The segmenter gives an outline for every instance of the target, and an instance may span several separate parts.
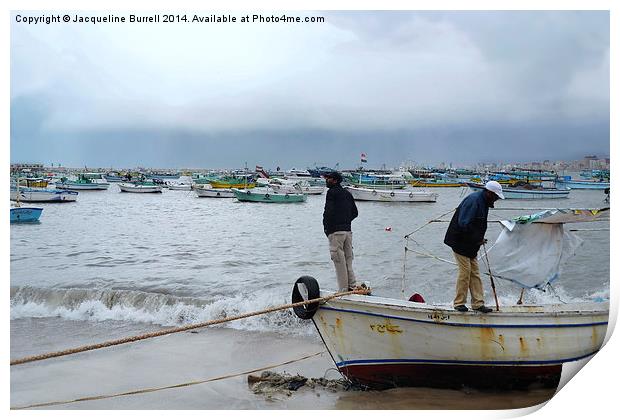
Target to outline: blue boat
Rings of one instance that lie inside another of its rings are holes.
[[[26,207],[18,207],[10,209],[10,223],[29,223],[38,222],[44,208]]]
[[[559,179],[555,182],[560,186],[566,187],[572,189],[593,189],[602,190],[606,189],[610,187],[610,182],[606,182],[603,180],[573,180],[569,175]]]

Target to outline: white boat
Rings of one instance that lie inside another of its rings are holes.
[[[37,188],[19,188],[19,194],[16,188],[11,188],[10,195],[10,199],[13,201],[17,201],[19,196],[19,201],[24,202],[75,202],[78,196],[78,192],[74,191]]]
[[[348,190],[356,201],[371,201],[394,202],[435,202],[438,196],[438,193],[431,192],[404,190],[388,190],[364,188],[347,186],[343,187]]]
[[[307,180],[301,179],[265,178],[258,178],[256,182],[257,186],[262,187],[268,187],[273,189],[274,191],[285,194],[296,194],[319,195],[323,193],[325,189],[325,186],[319,185],[311,185]]]
[[[309,304],[293,309],[300,318],[312,320],[339,371],[354,383],[373,388],[387,388],[397,386],[451,387],[464,386],[499,388],[525,388],[533,384],[554,387],[558,385],[563,364],[592,356],[601,348],[607,330],[609,315],[609,302],[588,302],[565,304],[504,306],[490,313],[460,312],[450,307],[375,296],[350,295],[331,299],[321,304]],[[602,220],[608,215],[608,209],[596,210],[547,211],[507,221],[496,242],[494,255],[504,263],[498,266],[501,278],[511,280],[525,287],[545,287],[558,278],[560,265],[580,244],[573,233],[563,227],[563,223]],[[313,277],[305,276],[298,279],[293,290],[293,303],[328,295],[334,292],[321,290]],[[543,261],[538,266],[532,261]],[[552,255],[563,257],[553,259]]]
[[[101,173],[81,173],[72,179],[62,177],[55,185],[57,189],[71,190],[76,191],[101,190],[107,190],[110,184],[109,184]]]
[[[162,186],[156,184],[152,182],[126,182],[118,184],[121,192],[138,193],[162,193]]]
[[[218,189],[212,188],[207,184],[208,186],[195,187],[194,190],[198,198],[199,197],[222,198],[234,198],[234,192],[230,189],[216,188]]]
[[[605,189],[610,187],[610,182],[589,180],[575,180],[563,178],[559,178],[556,182],[560,186],[567,188],[574,189]]]
[[[174,190],[189,191],[192,189],[192,185],[191,184],[187,184],[182,183],[178,184],[168,184],[168,189],[170,190]]]

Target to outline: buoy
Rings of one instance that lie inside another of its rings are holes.
[[[384,230],[389,232],[392,231],[392,228],[388,226],[389,227],[384,228],[386,229]]]

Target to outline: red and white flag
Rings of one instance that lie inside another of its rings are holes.
[[[367,162],[367,158],[365,153],[361,153],[361,161],[362,163],[366,163]]]

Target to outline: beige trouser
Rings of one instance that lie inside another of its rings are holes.
[[[456,287],[456,296],[453,303],[454,307],[461,305],[465,305],[467,301],[468,291],[471,293],[471,305],[474,310],[484,305],[484,293],[482,283],[480,276],[478,262],[476,258],[471,258],[455,253],[454,254],[459,270]]]
[[[352,232],[348,231],[339,231],[328,235],[330,255],[336,270],[337,280],[339,291],[346,291],[355,287],[356,285],[356,280],[352,266],[353,257],[352,236]]]

